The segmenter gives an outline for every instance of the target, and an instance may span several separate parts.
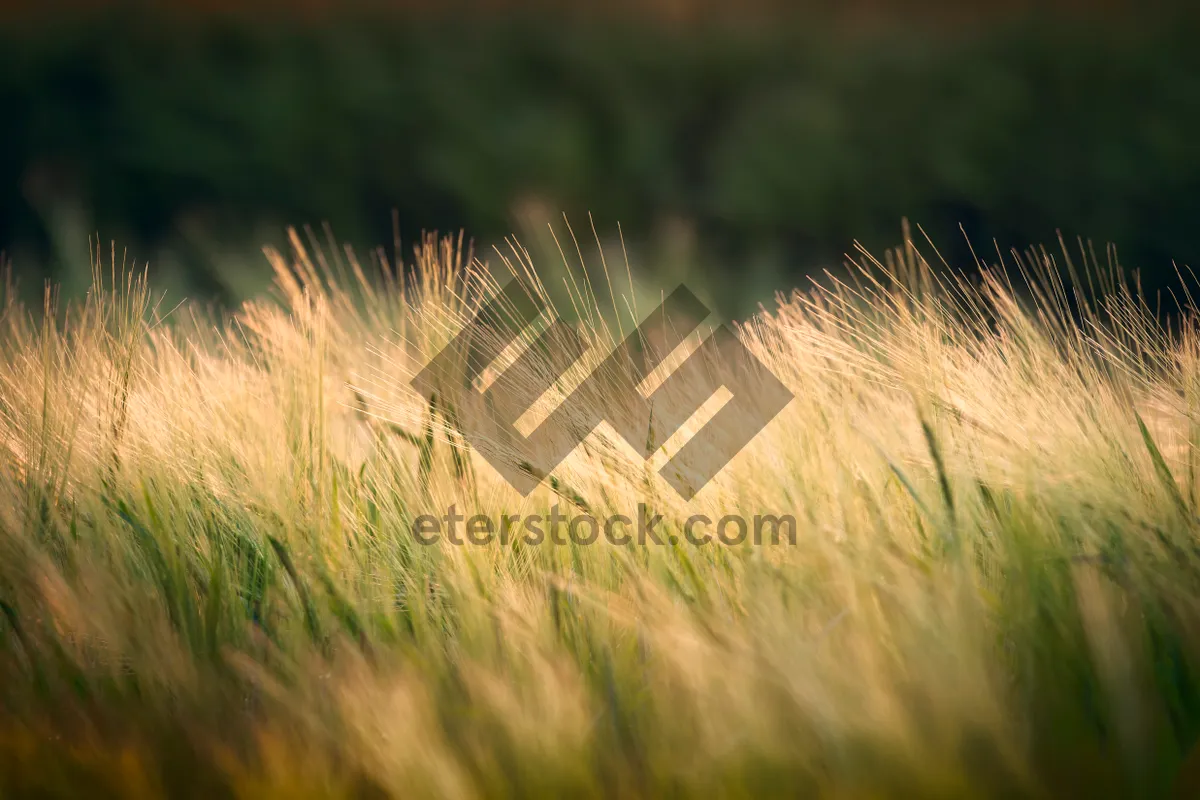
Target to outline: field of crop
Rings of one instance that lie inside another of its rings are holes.
[[[670,288],[638,284],[617,252],[530,266],[519,246],[484,270],[456,240],[426,240],[403,266],[390,257],[359,261],[294,237],[292,253],[272,253],[277,292],[218,319],[198,307],[168,305],[116,255],[95,256],[95,285],[86,302],[67,309],[3,306],[0,372],[0,796],[645,797],[1146,797],[1198,791],[1200,718],[1200,324],[1184,291],[1169,327],[1124,279],[1109,256],[1075,248],[1004,255],[967,278],[942,266],[932,245],[909,243],[877,261],[864,254],[853,279],[779,297],[737,333],[796,397],[712,482],[687,504],[656,474],[681,436],[645,464],[602,427],[524,500],[458,435],[452,399],[427,405],[408,382],[448,342],[504,273],[536,270],[556,308],[602,353]],[[641,503],[662,517],[662,543],[562,540],[418,544],[413,521],[455,505],[462,514],[629,513]],[[684,519],[695,514],[794,515],[796,540],[694,544],[679,537]]]

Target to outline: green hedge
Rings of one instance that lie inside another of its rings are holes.
[[[713,258],[742,258],[768,251],[801,266],[838,256],[855,237],[875,246],[892,244],[903,215],[920,222],[953,250],[960,221],[975,235],[1018,246],[1064,233],[1117,241],[1132,264],[1162,270],[1174,259],[1200,264],[1200,54],[1187,23],[1143,20],[1132,26],[1011,25],[966,36],[896,27],[878,35],[835,34],[825,29],[675,31],[554,25],[530,19],[506,23],[419,23],[396,18],[347,18],[314,26],[110,14],[76,21],[7,26],[0,38],[0,240],[8,248],[47,240],[45,214],[36,201],[49,185],[70,186],[92,213],[102,235],[150,243],[167,238],[183,216],[198,210],[230,240],[253,235],[257,221],[332,222],[339,233],[373,243],[391,240],[391,209],[398,209],[403,232],[465,227],[485,238],[509,232],[513,200],[533,194],[568,212],[595,211],[602,226],[620,220],[629,236],[644,235],[666,215],[691,219]]]

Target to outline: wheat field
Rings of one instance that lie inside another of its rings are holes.
[[[1199,766],[1192,750],[1200,730],[1200,475],[1200,326],[1183,289],[1169,327],[1110,257],[1067,248],[1001,255],[969,272],[944,269],[931,245],[908,243],[878,260],[860,252],[852,272],[776,298],[736,331],[795,397],[689,504],[657,475],[665,455],[644,463],[601,429],[524,499],[457,434],[453,414],[425,402],[408,384],[508,272],[557,277],[540,284],[601,354],[654,304],[660,288],[638,285],[620,257],[563,270],[533,263],[517,243],[479,263],[460,238],[423,240],[404,265],[385,255],[369,261],[294,235],[291,253],[271,253],[277,291],[224,316],[195,305],[169,306],[113,251],[94,256],[94,287],[85,302],[30,310],[5,301],[0,343],[0,796],[399,797],[921,797],[1188,796]],[[689,513],[794,514],[797,540],[699,546],[689,542],[417,544],[412,521],[456,504],[465,514],[543,513],[552,506],[622,514],[640,502],[653,507],[673,535]]]

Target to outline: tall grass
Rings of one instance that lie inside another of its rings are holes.
[[[0,324],[0,794],[262,796],[1158,796],[1185,786],[1200,725],[1200,614],[1196,452],[1200,423],[1200,328],[1189,303],[1171,331],[1110,264],[1031,252],[966,278],[930,265],[911,242],[879,263],[864,255],[854,278],[781,297],[738,333],[796,396],[789,406],[688,505],[656,475],[677,440],[646,465],[603,428],[524,500],[460,439],[451,407],[425,403],[407,382],[455,334],[503,272],[533,270],[519,246],[486,270],[458,240],[425,240],[408,266],[304,246],[297,236],[292,254],[271,253],[278,291],[225,319],[161,304],[138,274],[96,260],[94,288],[84,304],[34,315],[9,299]],[[667,535],[690,513],[795,514],[797,544],[417,545],[410,530],[420,513],[543,513],[553,504],[627,515],[641,501],[663,516]],[[571,273],[557,304],[602,353],[655,303],[609,258],[606,287]]]

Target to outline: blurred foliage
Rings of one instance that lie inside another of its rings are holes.
[[[1200,92],[1200,54],[1193,44],[1194,16],[1128,20],[1015,19],[968,31],[899,21],[852,31],[834,24],[670,27],[609,23],[571,24],[535,14],[453,19],[360,12],[321,17],[199,17],[113,8],[101,13],[9,22],[0,35],[0,246],[19,255],[18,266],[63,264],[58,238],[78,230],[148,247],[175,240],[254,244],[283,223],[330,223],[339,235],[368,246],[392,241],[391,208],[409,239],[422,229],[467,230],[487,241],[520,227],[522,207],[596,215],[597,225],[642,242],[680,225],[695,232],[699,259],[723,265],[770,259],[799,269],[837,262],[855,238],[874,248],[894,243],[902,216],[921,224],[940,245],[960,242],[960,222],[981,248],[997,237],[1005,248],[1067,235],[1117,242],[1128,265],[1167,272],[1173,259],[1200,265]],[[237,275],[197,258],[187,288],[228,300],[240,293]],[[62,208],[77,209],[73,224],[62,223]],[[965,244],[945,256],[969,258]]]

